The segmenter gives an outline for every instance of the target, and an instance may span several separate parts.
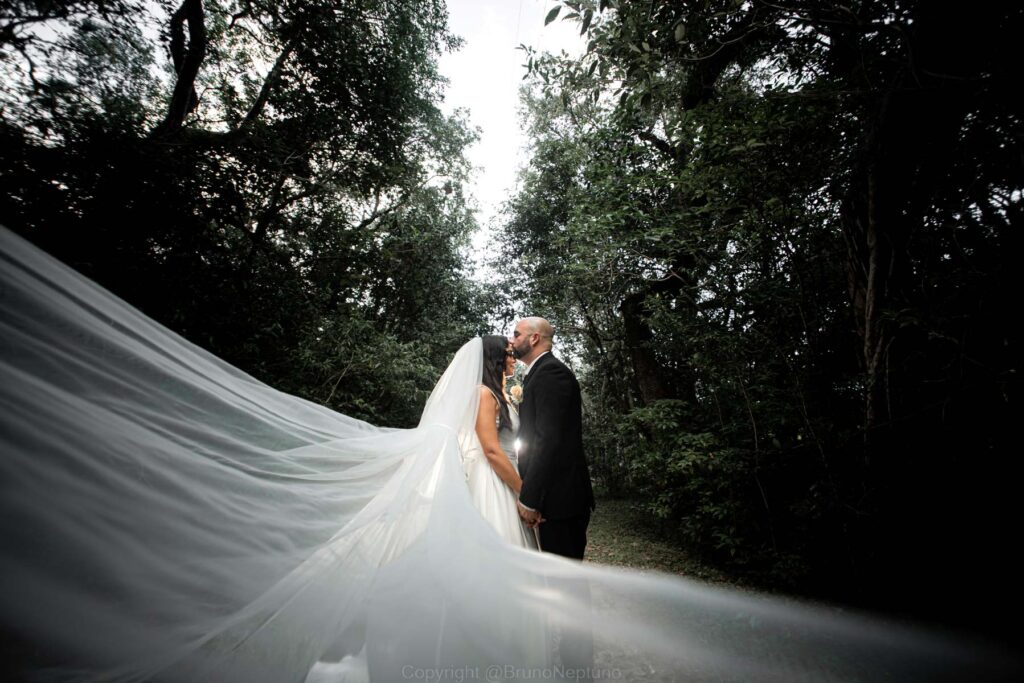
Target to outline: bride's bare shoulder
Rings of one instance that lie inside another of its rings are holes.
[[[499,402],[493,391],[484,385],[478,385],[479,391],[479,397],[481,406],[488,405],[494,405],[496,409]]]

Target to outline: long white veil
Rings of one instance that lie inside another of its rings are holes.
[[[459,442],[472,436],[482,343],[474,338],[459,350],[432,393],[417,429],[381,429],[268,387],[184,340],[8,231],[0,228],[0,578],[0,629],[28,652],[20,674],[47,680],[294,682],[368,678],[374,681],[431,680],[687,680],[997,680],[1020,673],[1019,662],[983,645],[834,610],[718,589],[678,578],[603,568],[505,545],[474,509],[465,485]],[[594,639],[592,670],[570,668],[558,658],[555,640]]]

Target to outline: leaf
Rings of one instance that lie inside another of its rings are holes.
[[[587,10],[584,16],[580,33],[580,35],[584,35],[590,27],[593,17],[593,10]]]
[[[561,6],[556,6],[548,13],[545,19],[544,26],[548,25],[556,19],[561,9]]]
[[[598,65],[598,61],[594,60],[591,65],[588,71],[588,76],[593,76],[594,73]]]
[[[685,23],[681,22],[677,24],[674,30],[674,37],[677,42],[684,42],[686,34],[686,28]]]

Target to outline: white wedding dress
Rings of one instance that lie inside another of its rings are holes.
[[[534,550],[539,549],[539,538],[535,532],[527,528],[518,515],[515,494],[498,475],[485,456],[475,432],[465,438],[460,452],[467,485],[474,506],[484,520],[492,526],[502,540],[513,545]],[[516,667],[543,672],[550,664],[552,656],[548,627],[541,615],[520,614],[518,623],[510,623],[510,628],[533,637],[533,642],[522,654],[523,658]],[[346,656],[339,662],[318,662],[307,676],[305,683],[360,683],[371,680],[365,647],[358,654]],[[518,472],[516,440],[520,423],[518,413],[514,405],[508,404],[512,428],[500,429],[500,417],[496,416],[499,444]]]
[[[518,515],[517,498],[513,490],[500,478],[483,453],[479,440],[474,438],[462,454],[467,483],[474,506],[505,541],[515,545],[535,549],[539,547],[537,534],[526,526]],[[514,405],[509,404],[509,411],[512,428],[500,429],[500,416],[496,416],[499,444],[518,472],[518,462],[516,440],[519,427],[519,417]]]
[[[574,681],[586,677],[550,662],[545,627],[565,638],[593,635],[595,680],[780,681],[869,680],[988,680],[1018,673],[1019,660],[976,644],[837,610],[742,594],[667,575],[623,571],[536,552],[495,532],[493,513],[477,511],[471,490],[487,491],[486,462],[472,463],[469,486],[462,458],[473,445],[482,366],[482,342],[473,338],[458,351],[439,380],[415,429],[383,429],[274,390],[178,336],[7,230],[0,228],[0,642],[16,680],[135,682],[300,683],[305,680],[519,680]]]

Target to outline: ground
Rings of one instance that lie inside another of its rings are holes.
[[[657,525],[633,500],[599,497],[589,526],[585,562],[631,568],[640,571],[659,571],[736,588],[735,582],[680,548],[667,541],[658,532]],[[634,644],[598,638],[595,642],[593,666],[596,682],[629,681],[648,683],[676,683],[681,680],[677,672],[665,670]],[[594,607],[599,610],[607,606],[595,597]]]
[[[588,541],[585,561],[608,565],[627,567],[642,570],[655,570],[716,583],[735,583],[722,573],[702,563],[696,558],[660,537],[655,526],[633,500],[600,497],[588,528]]]

